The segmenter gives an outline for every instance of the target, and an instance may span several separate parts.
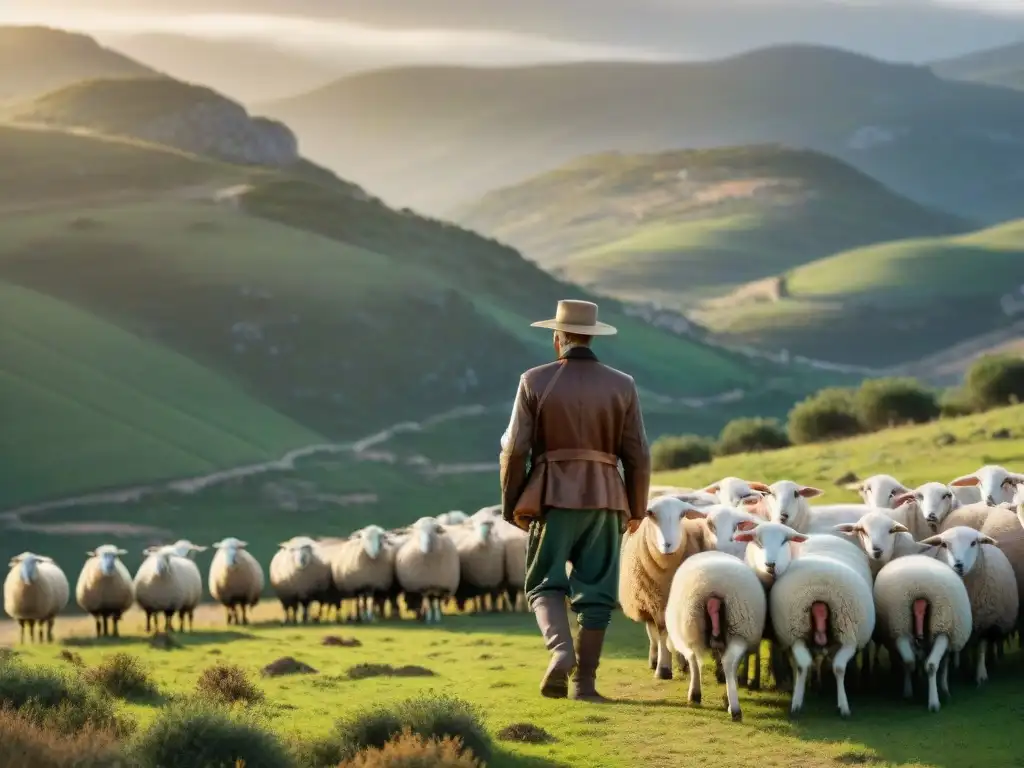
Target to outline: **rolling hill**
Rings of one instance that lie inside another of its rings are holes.
[[[586,157],[514,186],[488,193],[479,202],[458,211],[458,219],[467,226],[509,243],[557,275],[603,294],[630,300],[651,300],[683,311],[696,299],[725,292],[742,283],[770,276],[852,247],[906,237],[964,232],[968,226],[954,216],[925,208],[891,192],[881,184],[837,160],[815,152],[773,145],[633,155],[610,153]]]
[[[931,67],[936,74],[948,79],[982,83],[1024,90],[1024,41],[1000,47],[979,51],[951,59],[934,62]]]
[[[444,214],[494,189],[514,184],[583,155],[611,151],[631,153],[765,143],[811,148],[834,155],[913,200],[992,223],[1018,216],[1024,202],[1024,161],[1015,147],[1024,134],[1024,96],[1001,88],[943,80],[925,67],[888,63],[833,49],[808,46],[785,46],[758,50],[728,59],[698,63],[585,63],[509,68],[412,67],[353,75],[306,94],[256,107],[257,111],[285,121],[298,133],[308,157],[381,194],[388,202]]]
[[[955,344],[1011,325],[1024,309],[1024,219],[969,234],[951,237],[911,239],[853,249],[795,268],[780,277],[782,299],[771,301],[725,297],[711,309],[698,311],[697,318],[715,332],[720,340],[870,366],[897,365],[942,351]]]
[[[27,98],[68,85],[84,78],[153,77],[159,75],[156,71],[122,54],[104,47],[90,36],[47,27],[27,26],[0,26],[0,102]]]

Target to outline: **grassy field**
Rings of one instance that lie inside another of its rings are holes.
[[[1018,285],[1004,276],[1019,273],[1024,262],[1024,222],[1016,221],[963,236],[901,240],[843,252],[789,271],[784,276],[786,296],[778,301],[733,301],[696,312],[697,318],[724,340],[844,362],[877,366],[908,362],[1006,325],[1007,321],[999,300],[1005,295],[1016,294]]]

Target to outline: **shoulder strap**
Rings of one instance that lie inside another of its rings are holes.
[[[542,407],[549,395],[553,389],[555,384],[565,369],[567,364],[567,361],[563,359],[560,363],[558,368],[541,395],[539,400],[534,418],[539,419]]]

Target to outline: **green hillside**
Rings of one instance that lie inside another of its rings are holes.
[[[1001,305],[1004,296],[1020,300],[1020,287],[1024,280],[1024,221],[1018,221],[962,236],[905,240],[846,251],[792,270],[782,277],[784,298],[774,301],[722,301],[713,309],[699,313],[699,319],[725,340],[774,349],[785,349],[808,356],[873,366],[896,365],[944,350],[954,344],[1011,324]]]
[[[306,154],[396,204],[443,215],[484,195],[582,156],[612,150],[630,153],[769,143],[811,148],[836,156],[913,200],[992,223],[1019,216],[1024,200],[1024,161],[1004,136],[1015,136],[1024,120],[1024,96],[1007,90],[941,79],[925,67],[883,62],[848,52],[815,46],[793,45],[767,48],[716,61],[684,63],[592,62],[513,67],[409,67],[354,74],[306,94],[260,106],[259,111],[287,122],[299,135]]]
[[[1008,45],[975,52],[960,57],[934,62],[930,68],[940,76],[948,79],[982,83],[1024,90],[1024,43],[1015,43]]]
[[[911,236],[946,234],[966,230],[965,224],[953,216],[927,209],[896,194],[842,162],[818,153],[770,145],[636,155],[609,153],[586,157],[514,186],[494,191],[459,212],[459,221],[521,249],[525,255],[571,281],[619,298],[659,301],[663,305],[686,309],[694,298],[725,291],[741,283],[767,277],[850,247]]]
[[[111,77],[151,77],[159,74],[152,69],[117,52],[102,46],[89,36],[53,28],[37,26],[0,26],[0,102],[27,98],[68,85],[84,78]]]

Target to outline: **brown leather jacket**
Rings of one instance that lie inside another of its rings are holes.
[[[646,513],[650,480],[650,455],[636,385],[631,377],[599,362],[591,349],[579,346],[569,350],[561,360],[528,370],[521,377],[511,421],[502,441],[500,468],[503,518],[523,529],[546,508],[619,510],[628,518],[640,520]],[[564,368],[545,399],[538,419],[538,402],[560,368]],[[621,460],[623,475],[617,468]]]

